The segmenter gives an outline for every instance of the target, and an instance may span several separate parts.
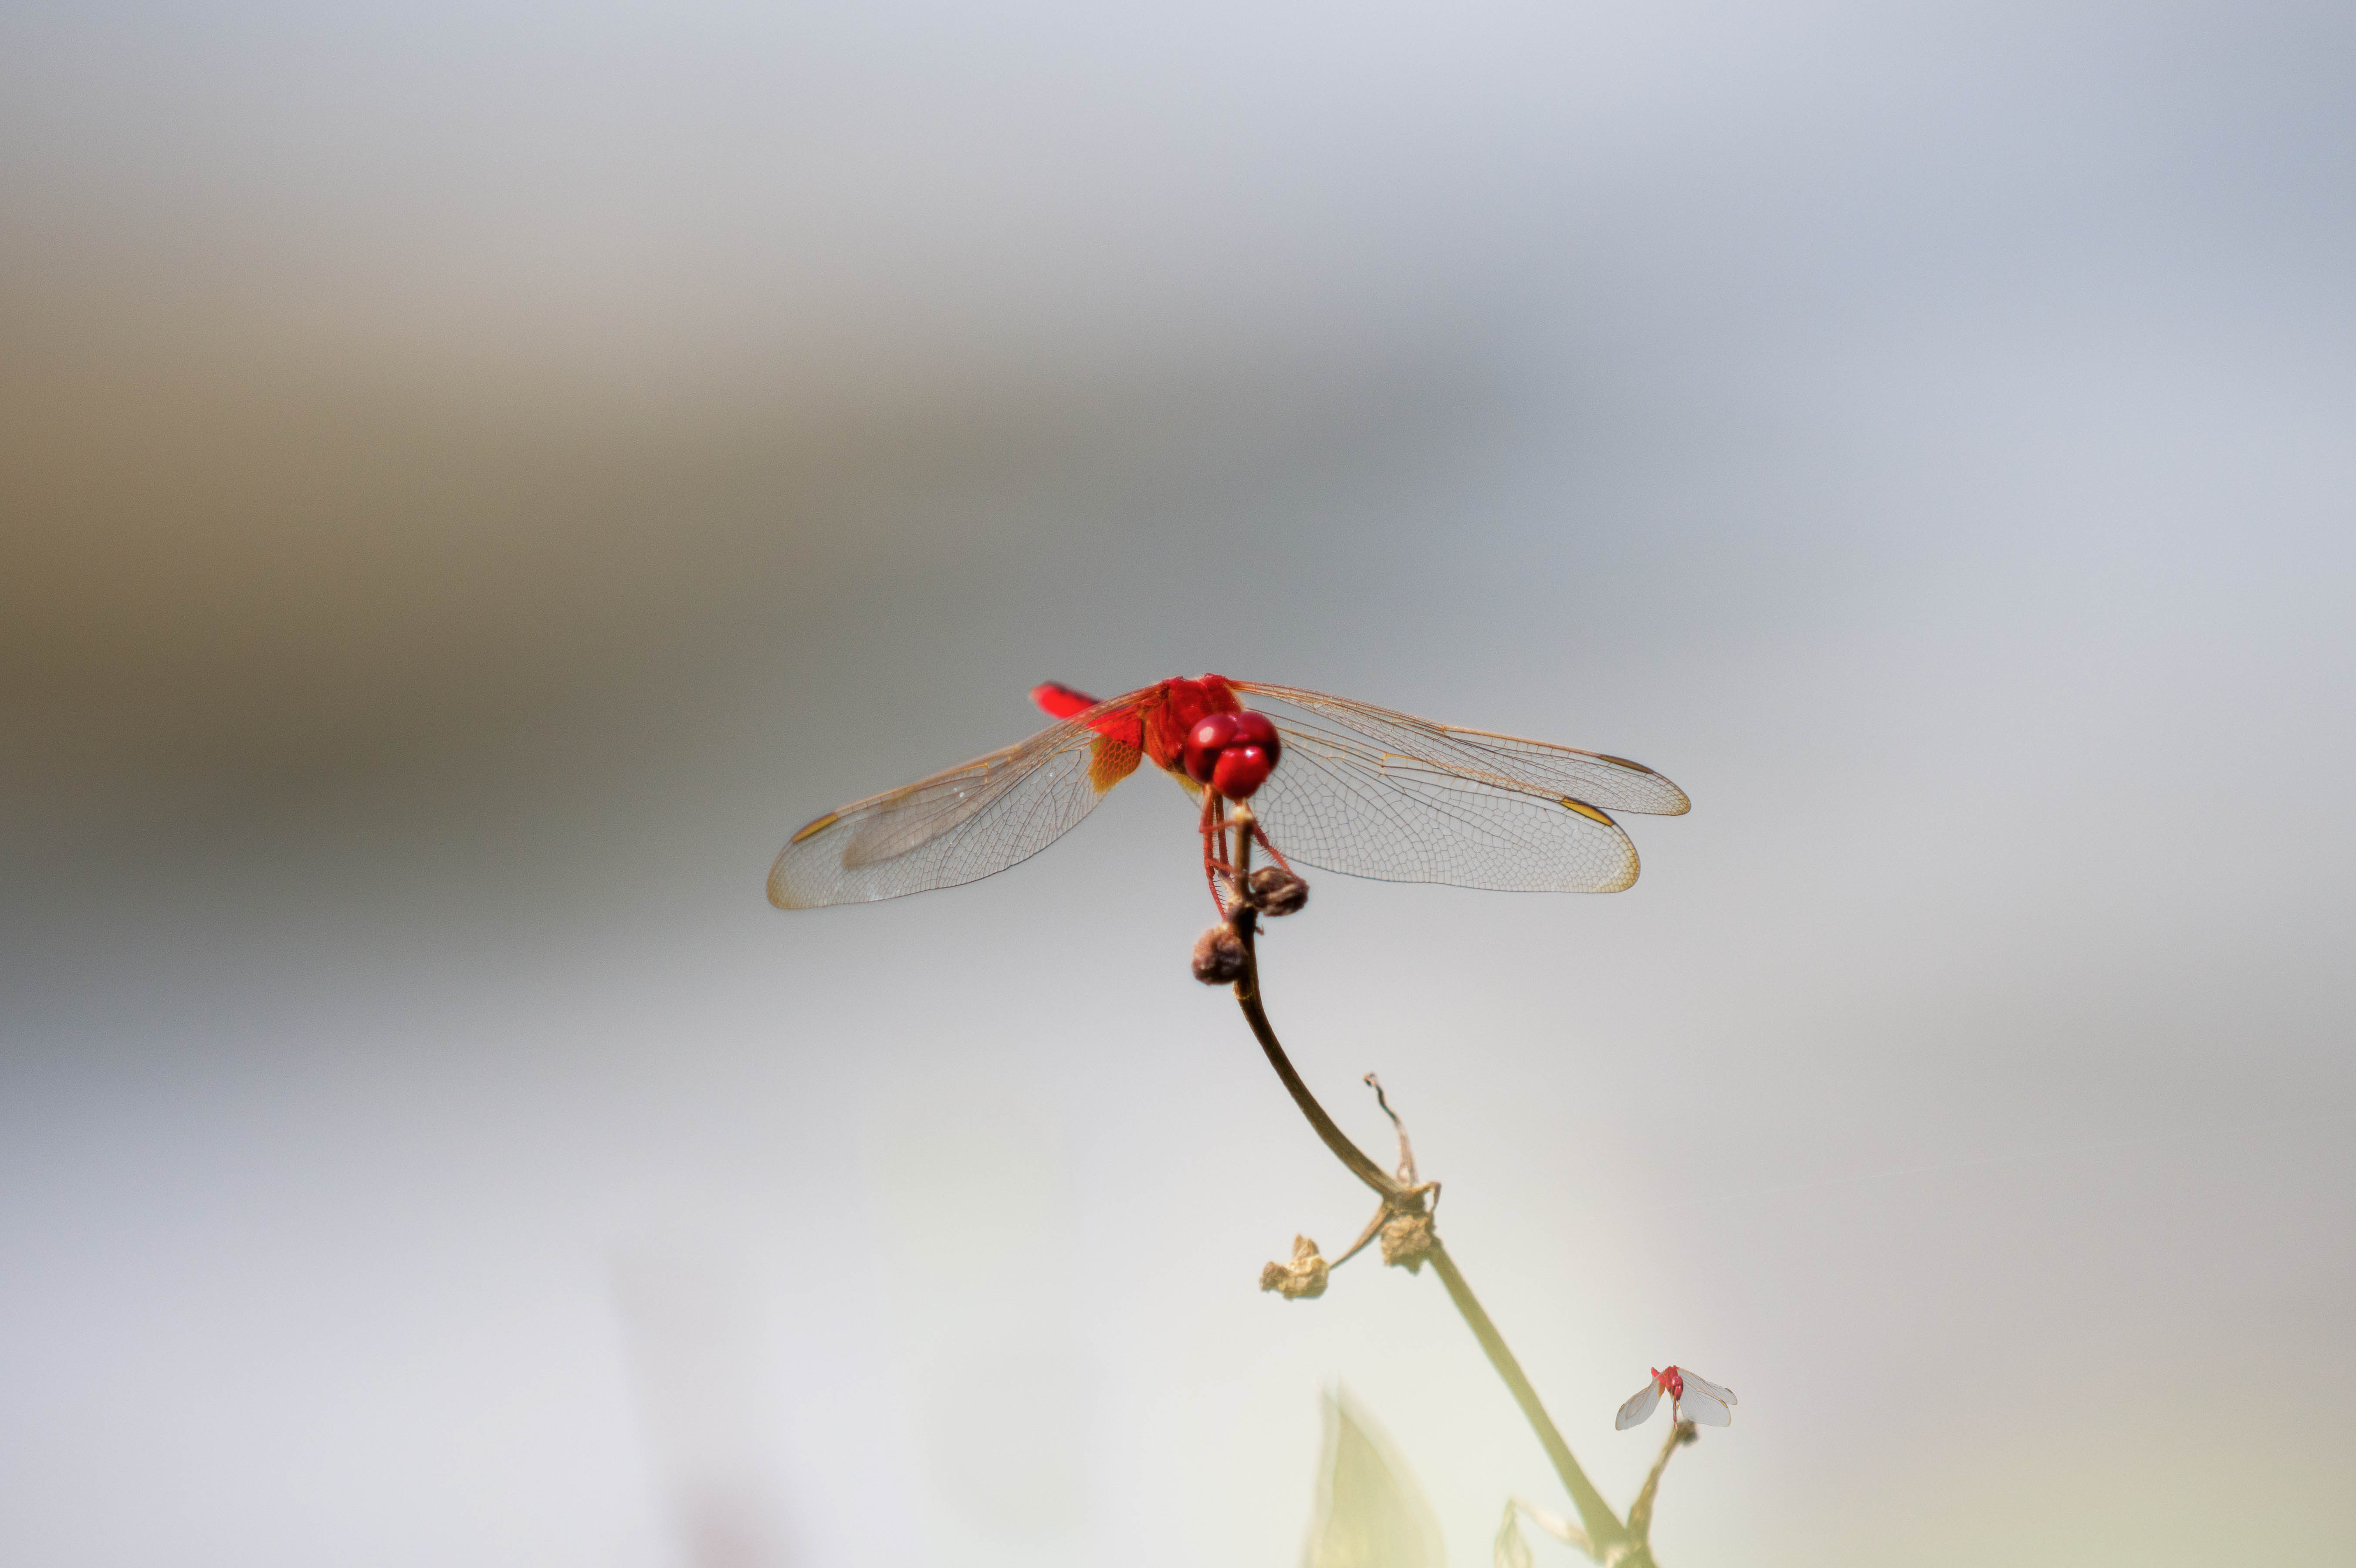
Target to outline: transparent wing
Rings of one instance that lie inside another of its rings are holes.
[[[1621,1430],[1630,1429],[1646,1420],[1656,1406],[1661,1392],[1658,1382],[1649,1381],[1644,1388],[1623,1403],[1615,1419],[1615,1428]]]
[[[1634,846],[1594,798],[1662,813],[1686,810],[1686,797],[1672,783],[1639,766],[1590,753],[1455,730],[1312,692],[1237,683],[1239,688],[1264,699],[1284,740],[1283,759],[1252,803],[1277,848],[1312,867],[1376,879],[1511,891],[1616,891],[1635,881],[1640,867]]]
[[[766,886],[772,904],[796,909],[884,899],[969,882],[1006,869],[1042,850],[1085,818],[1112,785],[1136,769],[1141,752],[1127,738],[1100,733],[1095,725],[1121,715],[1141,693],[1130,693],[1060,721],[1028,740],[925,779],[832,811],[798,830],[774,863]]]
[[[1689,798],[1672,782],[1644,765],[1621,758],[1536,741],[1443,725],[1389,709],[1301,688],[1233,681],[1236,689],[1285,702],[1329,726],[1354,733],[1382,753],[1401,753],[1437,768],[1553,798],[1568,795],[1594,807],[1649,815],[1682,815],[1689,809]]]
[[[1731,1391],[1697,1376],[1686,1369],[1680,1368],[1679,1372],[1684,1386],[1689,1396],[1697,1392],[1730,1407],[1740,1402]]]
[[[1676,1403],[1680,1419],[1715,1426],[1730,1425],[1730,1411],[1727,1403],[1708,1395],[1697,1392],[1692,1381],[1688,1378],[1685,1392]]]

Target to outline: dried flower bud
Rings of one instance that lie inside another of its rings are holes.
[[[1194,949],[1192,961],[1194,976],[1205,985],[1230,984],[1242,978],[1246,970],[1247,955],[1242,940],[1232,925],[1223,923],[1206,929],[1198,939]]]
[[[1698,1440],[1698,1426],[1692,1421],[1685,1421],[1677,1424],[1674,1430],[1674,1440],[1680,1445],[1690,1445]]]
[[[1251,901],[1263,913],[1271,917],[1289,915],[1304,907],[1309,896],[1309,885],[1302,878],[1282,867],[1269,866],[1252,872],[1248,879]]]
[[[1387,1265],[1406,1267],[1411,1274],[1418,1273],[1435,1241],[1430,1216],[1425,1213],[1400,1213],[1386,1223],[1380,1233],[1380,1247],[1383,1259]]]
[[[1259,1282],[1262,1291],[1275,1291],[1289,1300],[1322,1296],[1328,1284],[1329,1265],[1320,1254],[1315,1241],[1297,1234],[1293,1246],[1293,1260],[1289,1265],[1271,1262],[1264,1266]]]

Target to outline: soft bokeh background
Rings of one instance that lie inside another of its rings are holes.
[[[2356,1552],[2356,1072],[2350,1040],[2356,481],[2356,12],[2339,5],[538,7],[12,3],[0,12],[0,1558],[26,1564],[1291,1563],[1309,1520],[1322,1388],[1346,1384],[1422,1476],[1459,1564],[1478,1563],[1505,1493],[1561,1504],[1541,1455],[1432,1281],[1353,1264],[1322,1302],[1285,1306],[1252,1285],[1300,1228],[1337,1247],[1365,1216],[1185,950],[1206,915],[1183,799],[1143,779],[1050,854],[991,882],[893,905],[784,916],[761,900],[768,858],[809,816],[1029,732],[1034,680],[1110,689],[1214,667],[1640,757],[1688,787],[1692,816],[1633,823],[1647,874],[1618,898],[1512,897],[1320,879],[1312,909],[1269,939],[1271,1005],[1308,1076],[1369,1145],[1385,1131],[1356,1077],[1380,1069],[1447,1191],[1447,1233],[1584,1459],[1624,1505],[1659,1435],[1612,1433],[1613,1406],[1673,1358],[1740,1390],[1741,1413],[1671,1470],[1655,1541],[1675,1564],[2318,1562]]]

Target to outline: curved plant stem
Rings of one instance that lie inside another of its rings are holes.
[[[1451,1298],[1530,1424],[1576,1508],[1595,1554],[1601,1560],[1608,1549],[1629,1541],[1630,1533],[1584,1474],[1515,1358],[1435,1232],[1423,1260],[1433,1265]],[[1247,954],[1245,973],[1234,988],[1245,1016],[1270,1063],[1312,1128],[1345,1168],[1390,1203],[1408,1197],[1408,1191],[1356,1146],[1323,1108],[1290,1061],[1264,1011],[1258,980],[1255,912],[1248,907],[1237,912],[1234,922]],[[1248,848],[1237,861],[1248,865]],[[1622,1559],[1633,1568],[1636,1559]]]
[[[1244,1015],[1275,1072],[1314,1131],[1341,1162],[1387,1202],[1399,1197],[1404,1189],[1357,1147],[1323,1108],[1290,1061],[1261,1006],[1257,963],[1257,910],[1247,902],[1235,909],[1230,918],[1247,953],[1244,973],[1233,987]],[[1244,889],[1250,868],[1254,822],[1249,808],[1239,804],[1228,824],[1234,835],[1228,859],[1238,890]]]
[[[1648,1540],[1659,1485],[1670,1459],[1679,1448],[1694,1441],[1697,1432],[1692,1423],[1673,1421],[1670,1433],[1628,1515],[1628,1529],[1642,1551],[1621,1560],[1629,1568],[1652,1568]]]
[[[1237,921],[1249,957],[1245,976],[1235,987],[1242,1010],[1269,1061],[1301,1112],[1325,1145],[1345,1167],[1387,1200],[1398,1196],[1403,1189],[1348,1137],[1326,1113],[1294,1068],[1268,1019],[1258,994],[1253,924],[1248,911]]]
[[[1436,1237],[1425,1260],[1436,1270],[1451,1297],[1539,1439],[1575,1506],[1590,1540],[1601,1546],[1616,1542],[1627,1533],[1619,1520],[1585,1476],[1519,1364],[1443,1244]]]

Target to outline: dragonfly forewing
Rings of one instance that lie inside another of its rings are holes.
[[[1641,1424],[1649,1417],[1656,1406],[1661,1392],[1658,1382],[1648,1382],[1645,1387],[1624,1403],[1615,1416],[1615,1429],[1626,1430]]]
[[[1680,1368],[1679,1371],[1685,1387],[1691,1393],[1696,1393],[1730,1406],[1739,1403],[1731,1391],[1711,1382]]]
[[[1302,688],[1237,681],[1237,689],[1285,703],[1317,720],[1320,727],[1347,731],[1370,743],[1378,752],[1398,753],[1464,776],[1511,780],[1515,787],[1550,798],[1570,797],[1593,807],[1650,815],[1681,815],[1691,807],[1687,796],[1674,782],[1642,764],[1620,757],[1506,735],[1440,724],[1401,712]]]

